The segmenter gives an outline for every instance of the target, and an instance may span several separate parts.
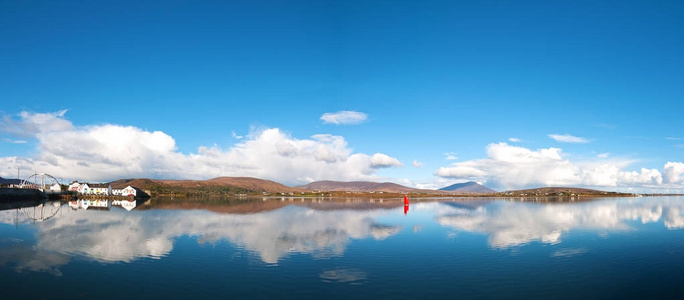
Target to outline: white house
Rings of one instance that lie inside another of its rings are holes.
[[[137,189],[131,186],[128,186],[122,189],[112,189],[113,195],[130,196],[137,196]]]
[[[59,183],[56,183],[49,187],[49,192],[54,193],[60,193],[61,191],[61,187]]]
[[[68,191],[75,191],[80,194],[93,195],[112,195],[112,190],[111,185],[105,184],[81,183],[74,181],[68,187]]]
[[[99,184],[83,183],[79,188],[79,193],[81,194],[94,195],[112,195],[112,190],[111,185],[103,184]]]
[[[68,191],[71,191],[78,192],[81,184],[77,181],[73,181],[68,187]]]

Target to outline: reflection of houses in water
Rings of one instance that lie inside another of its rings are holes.
[[[113,200],[112,202],[112,206],[119,206],[129,211],[133,210],[137,205],[137,201],[133,200]]]
[[[82,209],[85,210],[109,210],[111,207],[111,201],[107,200],[76,200],[72,201],[69,201],[69,206],[74,210]]]
[[[112,206],[117,206],[123,208],[128,211],[134,210],[137,206],[137,200],[108,200],[104,199],[90,200],[79,200],[69,201],[69,205],[72,209],[77,210],[81,209],[86,210],[110,210]]]

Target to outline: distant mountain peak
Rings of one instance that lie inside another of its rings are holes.
[[[471,181],[469,182],[452,184],[452,185],[440,189],[438,190],[445,191],[455,192],[470,193],[492,193],[497,192],[492,189],[478,183]]]

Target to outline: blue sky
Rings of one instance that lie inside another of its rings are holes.
[[[484,1],[468,2],[452,1],[419,3],[414,1],[257,1],[253,2],[127,1],[6,1],[0,4],[0,161],[1,177],[16,177],[16,170],[56,173],[60,178],[99,181],[135,177],[202,179],[220,176],[255,176],[294,185],[322,179],[391,181],[411,186],[435,188],[472,179],[498,189],[559,185],[585,186],[613,190],[684,192],[684,136],[680,122],[684,92],[684,4],[680,1]],[[352,111],[360,118],[350,124],[327,122],[321,116]]]

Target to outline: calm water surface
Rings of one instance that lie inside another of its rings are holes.
[[[611,298],[684,298],[684,197],[644,197],[640,198],[610,198],[568,203],[538,203],[500,200],[458,199],[412,201],[407,211],[400,200],[304,199],[299,198],[210,200],[187,202],[153,199],[144,203],[98,202],[47,203],[41,206],[0,211],[0,279],[5,297],[20,298],[293,298]]]

